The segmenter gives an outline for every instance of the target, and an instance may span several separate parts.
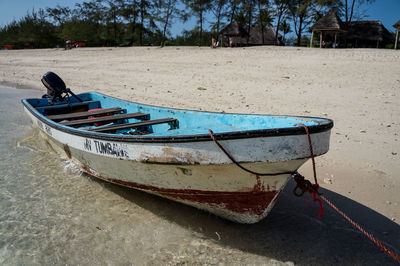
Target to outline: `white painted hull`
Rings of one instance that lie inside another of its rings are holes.
[[[283,174],[275,176],[256,176],[242,170],[232,163],[213,141],[206,141],[175,143],[150,143],[106,141],[67,133],[42,122],[25,107],[23,107],[33,122],[56,150],[66,154],[68,158],[84,171],[101,179],[121,185],[134,188],[202,209],[236,222],[245,223],[255,223],[264,218],[272,208],[279,194],[290,178],[290,174]],[[224,140],[220,142],[231,155],[244,166],[254,171],[264,173],[294,172],[310,157],[309,148],[306,135],[291,135],[289,136],[262,137],[243,139]],[[327,153],[329,146],[330,130],[311,135],[315,156]]]

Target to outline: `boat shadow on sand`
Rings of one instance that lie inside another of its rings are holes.
[[[293,181],[289,182],[270,214],[265,219],[258,223],[250,225],[237,224],[223,219],[209,213],[198,210],[194,208],[132,189],[122,187],[101,181],[95,178],[89,178],[100,183],[107,189],[135,204],[170,222],[197,233],[223,247],[236,249],[253,254],[280,261],[292,261],[297,264],[308,265],[366,265],[397,265],[392,258],[383,252],[330,207],[324,204],[325,215],[322,219],[318,217],[318,204],[314,203],[310,195],[305,195],[299,199],[291,193],[295,185]],[[386,217],[363,205],[344,196],[321,187],[320,192],[349,215],[369,232],[379,238],[383,243],[396,252],[400,254],[400,226]],[[1,90],[7,97],[6,103],[11,102],[9,97],[21,97],[22,94],[26,96],[26,91],[13,90],[11,96],[9,90]],[[32,91],[32,95],[37,95],[38,91]],[[21,120],[26,121],[26,117]],[[17,96],[13,96],[18,92]]]
[[[331,208],[324,203],[324,218],[318,218],[319,205],[313,202],[310,194],[297,198],[292,193],[296,183],[290,181],[268,217],[258,223],[250,225],[238,224],[228,221],[206,212],[142,192],[99,181],[97,182],[104,183],[105,188],[169,221],[196,232],[224,247],[232,248],[284,262],[292,260],[295,264],[316,265],[366,265],[397,265],[391,257],[383,252],[368,239]],[[390,249],[399,252],[400,248],[400,226],[386,217],[359,203],[327,189],[321,188],[320,192],[340,208],[369,232],[376,236]]]

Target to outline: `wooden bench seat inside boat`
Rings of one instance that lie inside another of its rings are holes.
[[[80,119],[87,118],[90,116],[94,116],[101,115],[110,114],[110,115],[124,112],[126,110],[119,107],[111,107],[113,108],[100,109],[102,110],[88,111],[82,112],[70,113],[54,115],[49,115],[45,117],[56,122],[59,121],[65,120]]]
[[[147,114],[138,112],[136,113],[120,114],[114,115],[110,115],[99,117],[94,118],[78,119],[80,120],[65,121],[59,122],[62,124],[68,126],[77,126],[86,124],[90,124],[102,122],[110,122],[119,120],[135,118],[138,119],[149,119],[149,114]],[[92,113],[97,111],[92,111],[94,112],[89,112],[87,113]]]
[[[112,132],[117,130],[135,128],[153,125],[165,123],[169,123],[172,127],[176,128],[178,123],[178,120],[173,118],[163,118],[161,119],[149,120],[147,121],[131,123],[121,124],[108,126],[90,129],[89,130],[89,131],[98,132]]]
[[[98,101],[84,101],[86,102],[81,102],[69,104],[50,105],[48,106],[38,107],[37,110],[46,116],[70,113],[82,111],[87,111],[91,109],[99,108],[100,106],[100,102]]]

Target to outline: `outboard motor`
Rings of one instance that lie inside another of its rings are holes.
[[[51,102],[58,102],[63,100],[65,96],[62,95],[66,92],[66,86],[63,80],[56,74],[52,72],[46,72],[48,73],[44,74],[41,80],[44,85],[47,89],[47,94],[42,97],[50,98]]]
[[[69,101],[69,94],[70,94],[76,98],[81,102],[83,101],[73,93],[72,92],[69,88],[66,88],[66,86],[64,82],[58,75],[53,72],[50,72],[50,71],[43,75],[43,76],[41,80],[44,85],[47,89],[47,94],[46,94],[41,97],[45,98],[49,98],[51,103],[53,104],[65,101],[67,99],[68,103]]]

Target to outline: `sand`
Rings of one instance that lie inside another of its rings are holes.
[[[330,152],[316,159],[318,179],[322,187],[363,206],[398,224],[400,221],[400,51],[371,49],[317,49],[286,47],[256,47],[232,49],[228,48],[216,49],[192,47],[132,47],[126,48],[80,48],[67,51],[60,49],[0,51],[0,82],[23,88],[36,88],[45,91],[40,82],[41,76],[49,70],[59,74],[74,92],[98,91],[112,96],[143,103],[200,110],[240,113],[282,114],[327,117],[333,119],[335,124],[332,131]],[[312,179],[311,165],[307,163],[299,171]],[[351,213],[357,216],[357,209],[350,209]]]

